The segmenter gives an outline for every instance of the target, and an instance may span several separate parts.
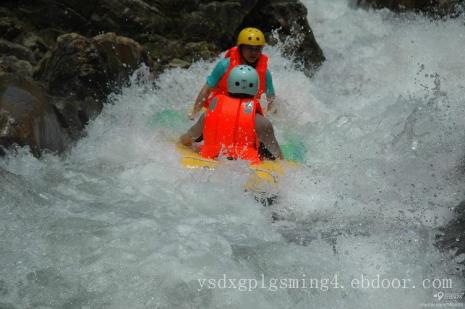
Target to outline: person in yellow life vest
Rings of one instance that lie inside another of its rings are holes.
[[[211,100],[207,110],[191,128],[180,137],[180,142],[186,146],[190,146],[202,136],[204,142],[199,154],[206,158],[214,159],[221,155],[228,158],[247,160],[254,164],[259,163],[261,159],[283,159],[282,151],[275,137],[273,127],[270,121],[264,117],[261,107],[256,95],[259,91],[260,85],[259,75],[253,67],[246,65],[237,65],[231,70],[227,80],[227,94],[216,93]],[[261,144],[266,151],[261,151],[260,146]]]
[[[258,29],[249,27],[244,29],[239,33],[236,46],[227,51],[224,58],[219,61],[207,79],[207,81],[200,91],[194,105],[187,115],[192,121],[203,107],[208,107],[211,100],[218,93],[227,94],[227,79],[232,69],[237,65],[244,64],[254,67],[258,74],[260,82],[259,88],[255,97],[259,100],[262,94],[266,93],[267,103],[267,111],[272,113],[276,112],[274,104],[275,94],[271,74],[268,69],[268,57],[261,52],[265,44],[265,38],[263,33]]]

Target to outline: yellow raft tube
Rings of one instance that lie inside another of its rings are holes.
[[[253,173],[244,186],[245,190],[257,193],[265,193],[270,186],[276,188],[279,177],[284,175],[287,170],[296,168],[299,166],[296,162],[281,160],[276,160],[274,161],[266,160],[256,165],[249,165],[250,169],[254,171]],[[181,163],[184,168],[201,168],[216,169],[221,163],[221,161],[203,158],[190,147],[185,146],[180,143],[176,143],[176,150],[181,156]]]

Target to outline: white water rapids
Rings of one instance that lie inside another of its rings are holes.
[[[460,19],[433,22],[421,16],[398,16],[385,10],[369,11],[353,8],[344,0],[306,0],[309,22],[327,59],[314,77],[307,78],[280,55],[278,47],[266,47],[278,99],[279,114],[271,118],[279,140],[284,140],[289,131],[299,135],[308,150],[303,167],[290,172],[280,180],[279,202],[268,208],[263,207],[241,188],[249,175],[244,163],[230,162],[216,171],[182,169],[172,142],[191,124],[187,119],[173,128],[150,123],[154,114],[168,108],[186,113],[215,62],[195,62],[189,70],[175,69],[162,74],[153,88],[141,69],[131,86],[110,98],[113,102],[87,127],[87,136],[79,141],[65,157],[48,155],[36,160],[25,148],[0,159],[0,188],[0,308],[421,308],[425,305],[445,302],[437,293],[457,293],[465,291],[456,259],[434,247],[436,230],[452,217],[451,209],[464,199],[464,168],[465,26]],[[281,220],[272,222],[271,213],[277,213]]]

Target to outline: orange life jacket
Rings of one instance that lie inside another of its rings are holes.
[[[206,158],[215,159],[220,155],[229,158],[246,160],[255,164],[260,162],[258,150],[258,139],[255,130],[255,115],[259,110],[260,104],[256,99],[246,98],[234,98],[223,94],[219,94],[213,98],[205,115],[203,133],[204,144],[200,152],[201,156]]]
[[[232,69],[236,66],[242,64],[239,49],[236,45],[235,47],[231,48],[226,52],[225,57],[230,59],[229,67],[228,68],[216,87],[212,91],[209,98],[204,102],[204,107],[208,108],[209,105],[212,98],[218,94],[227,94],[227,79]],[[262,53],[259,58],[256,64],[255,68],[258,74],[259,78],[259,89],[257,94],[255,97],[258,101],[262,95],[266,90],[266,74],[268,61],[268,57]]]

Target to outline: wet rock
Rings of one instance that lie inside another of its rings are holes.
[[[19,44],[25,47],[32,52],[33,58],[33,62],[36,63],[40,61],[45,54],[49,49],[47,43],[38,35],[32,32],[24,32],[15,39],[14,41]]]
[[[364,7],[381,8],[387,8],[396,12],[409,11],[423,12],[428,13],[433,15],[444,16],[446,15],[451,16],[455,16],[460,13],[463,9],[464,4],[462,0],[356,0],[355,3],[356,5]]]
[[[1,18],[0,19],[0,37],[6,40],[10,41],[14,40],[17,36],[23,32],[25,27],[23,23],[17,19],[16,18],[8,17],[3,17]]]
[[[84,131],[85,126],[89,121],[89,111],[86,109],[89,105],[84,101],[76,100],[71,98],[51,97],[51,104],[53,109],[62,128],[66,130],[70,139],[75,140],[85,135],[83,131]]]
[[[141,45],[132,39],[126,37],[118,36],[114,33],[108,33],[100,35],[93,38],[93,42],[96,46],[99,52],[105,60],[106,69],[110,79],[118,83],[118,87],[127,80],[134,70],[138,68],[142,63],[148,66],[152,66],[152,60],[149,56],[146,49]]]
[[[28,145],[35,155],[40,156],[43,150],[48,150],[54,152],[61,152],[65,149],[67,142],[67,135],[60,125],[57,117],[54,112],[47,95],[44,89],[37,83],[32,81],[20,79],[12,75],[5,75],[0,77],[0,143],[1,147],[6,147],[16,144],[21,146]]]
[[[203,40],[216,42],[224,49],[234,44],[236,31],[241,26],[242,22],[247,15],[252,12],[258,1],[227,1],[223,2],[213,1],[208,1],[207,3],[199,5],[198,9],[194,11],[182,14],[180,17],[182,24],[179,30],[183,33],[184,40],[188,39],[192,41],[199,41]],[[230,44],[225,45],[226,42]]]
[[[235,35],[244,17],[258,1],[201,1],[163,1],[146,1],[152,4],[157,12],[155,18],[146,19],[148,22],[141,32],[134,37],[149,48],[150,54],[157,62],[166,67],[171,67],[173,58],[188,62],[215,57],[222,51],[234,45]]]
[[[192,11],[186,12],[179,9],[177,15],[172,16],[172,21],[167,20],[165,24],[158,24],[154,31],[158,32],[158,36],[163,36],[152,41],[153,36],[142,36],[140,41],[151,46],[150,51],[154,59],[160,59],[162,63],[170,63],[171,59],[163,59],[163,55],[168,50],[170,55],[174,58],[178,58],[188,62],[202,58],[216,56],[219,51],[225,50],[234,45],[237,35],[242,28],[249,26],[258,27],[269,36],[273,30],[280,29],[279,34],[282,41],[290,42],[283,51],[285,55],[294,57],[298,62],[302,63],[306,73],[311,74],[325,59],[322,51],[316,41],[307,20],[307,11],[305,7],[300,1],[292,0],[277,0],[269,1],[259,0],[257,1],[230,1],[226,2],[206,1],[197,5],[191,3]],[[203,43],[202,48],[194,49],[188,52],[182,50],[201,42],[210,42],[210,44]],[[158,29],[170,29],[165,31],[156,31]],[[173,42],[171,38],[176,38],[178,42]],[[168,8],[162,5],[162,11]]]
[[[146,43],[144,45],[147,49],[151,57],[155,62],[158,67],[154,67],[155,71],[161,71],[165,67],[171,67],[170,63],[174,59],[178,59],[190,63],[203,59],[210,59],[216,57],[222,50],[213,43],[205,41],[195,42],[190,42],[186,43],[181,40],[171,40],[167,39],[162,36],[153,34],[142,37]]]
[[[22,45],[1,39],[0,40],[0,54],[7,55],[11,55],[17,57],[17,58],[22,60],[26,60],[30,62],[34,62],[35,59],[33,54],[29,49]]]
[[[32,79],[33,71],[34,69],[31,63],[27,61],[18,59],[14,56],[3,55],[0,59],[0,76],[7,74],[13,74],[28,79]]]
[[[36,29],[52,28],[63,29],[67,32],[76,31],[85,31],[89,24],[89,20],[77,11],[65,4],[64,1],[57,1],[43,0],[39,1],[17,0],[3,0],[1,5],[10,12],[9,15],[13,15],[19,20],[32,26]],[[96,6],[95,2],[91,2],[81,1],[81,7],[83,8],[91,6]]]
[[[46,29],[41,29],[33,32],[38,35],[41,39],[47,46],[49,51],[54,48],[55,45],[58,37],[61,35],[68,33],[62,29],[52,28],[44,28]]]
[[[82,136],[82,132],[89,119],[99,114],[108,95],[112,92],[118,91],[128,80],[130,75],[142,64],[152,67],[152,61],[144,47],[131,39],[111,33],[103,34],[90,38],[74,33],[59,36],[55,48],[46,55],[33,75],[41,83],[25,80],[31,76],[32,66],[29,62],[10,56],[3,56],[0,61],[0,96],[0,144],[5,148],[14,144],[30,146],[34,154],[39,155],[45,149],[55,152],[61,152],[65,150],[70,141]],[[27,36],[21,41],[32,48],[38,44],[40,52],[45,51],[39,46],[45,46],[39,37]]]
[[[55,38],[50,42],[46,43],[39,34],[35,33],[36,30],[31,26],[14,17],[2,17],[0,20],[0,50],[3,59],[6,56],[12,56],[22,61],[26,61],[33,65],[37,64],[44,55],[49,49],[49,45],[54,44],[55,42]],[[14,72],[20,74],[25,71],[19,72],[13,69],[8,72]],[[30,78],[29,73],[26,78]],[[24,68],[23,62],[21,65]]]
[[[279,29],[280,40],[288,42],[283,51],[285,55],[290,56],[303,65],[304,71],[307,75],[311,75],[317,67],[321,65],[325,58],[321,49],[317,43],[310,27],[307,21],[307,10],[303,4],[299,1],[285,0],[277,0],[267,1],[261,0],[257,5],[245,18],[240,28],[250,25],[254,25],[268,33],[275,29]]]
[[[88,120],[97,115],[101,110],[106,97],[112,92],[117,90],[128,81],[130,75],[143,63],[150,67],[152,62],[145,49],[140,44],[129,38],[118,36],[113,33],[102,34],[91,39],[75,33],[59,36],[55,49],[45,57],[36,73],[35,77],[46,84],[48,93],[56,97],[54,106],[64,127],[78,130],[84,126]]]
[[[177,58],[176,58],[172,60],[171,61],[168,66],[171,68],[187,68],[192,64],[190,63]]]
[[[60,96],[75,96],[82,99],[86,98],[88,92],[86,88],[92,88],[93,83],[96,86],[94,91],[99,91],[103,93],[95,96],[100,97],[109,90],[97,89],[101,87],[107,88],[103,66],[103,60],[100,56],[97,49],[90,39],[75,33],[71,33],[59,37],[56,46],[41,62],[38,70],[35,74],[35,78],[46,83],[47,89],[51,95]],[[89,89],[89,96],[95,95],[91,89]],[[100,109],[101,105],[97,107]]]
[[[220,52],[218,48],[213,44],[206,41],[202,41],[198,42],[190,42],[185,44],[184,53],[182,56],[185,60],[190,58],[192,62],[197,61],[201,59],[210,59],[216,56]]]
[[[159,65],[167,67],[174,58],[189,62],[216,56],[222,51],[234,45],[237,33],[245,26],[257,26],[269,34],[275,29],[282,27],[281,35],[284,40],[288,35],[302,37],[293,45],[298,49],[292,54],[303,62],[307,71],[319,65],[325,59],[314,38],[306,18],[307,11],[300,1],[294,0],[240,0],[222,1],[206,0],[202,1],[192,0],[185,1],[175,0],[124,0],[120,1],[102,0],[97,3],[73,0],[55,1],[38,1],[34,2],[23,0],[18,1],[6,0],[4,5],[15,18],[30,25],[46,44],[64,32],[75,32],[88,37],[104,32],[114,32],[120,35],[133,38],[148,48],[152,57],[157,60]],[[39,29],[48,29],[47,38],[45,34]]]

